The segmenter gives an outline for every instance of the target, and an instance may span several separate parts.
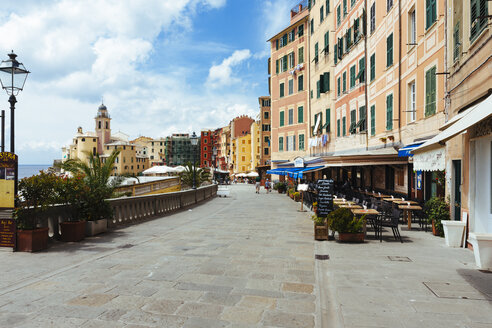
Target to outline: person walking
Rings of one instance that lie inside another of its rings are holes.
[[[265,185],[266,193],[269,193],[270,192],[271,184],[268,178],[267,178],[265,182]]]
[[[261,180],[260,176],[257,176],[255,180],[256,182],[255,184],[256,192],[258,195],[260,191]]]

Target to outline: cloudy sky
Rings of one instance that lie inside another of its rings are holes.
[[[49,0],[2,0],[0,11],[0,59],[7,59],[7,55],[12,49],[31,72],[23,92],[17,97],[16,116],[16,149],[20,164],[51,164],[54,159],[61,158],[61,147],[70,142],[79,125],[86,131],[94,131],[94,117],[103,98],[112,118],[112,130],[125,132],[133,138],[140,136],[163,137],[172,133],[198,131],[204,128],[214,128],[226,125],[234,116],[244,114],[255,116],[258,109],[257,97],[268,94],[267,65],[269,50],[266,40],[286,26],[289,20],[289,11],[298,1],[286,0]],[[8,96],[4,93],[0,97],[0,108],[7,111],[7,151],[9,148],[10,123]]]

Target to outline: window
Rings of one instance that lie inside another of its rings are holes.
[[[366,131],[366,108],[365,106],[361,106],[359,109],[359,121],[357,124],[358,128],[359,127],[359,132]]]
[[[345,136],[346,134],[346,119],[345,115],[342,119],[342,136]]]
[[[324,9],[323,4],[320,8],[320,24],[323,22],[324,18]]]
[[[355,7],[354,6],[356,2],[356,0],[351,0],[351,7]]]
[[[289,31],[288,37],[288,41],[291,42],[295,40],[295,27],[290,33]]]
[[[413,9],[408,15],[409,28],[408,29],[408,40],[409,46],[411,46],[415,45],[416,41],[416,16],[415,9]]]
[[[287,151],[291,151],[295,150],[295,136],[287,136],[286,139],[286,146],[285,150]]]
[[[299,134],[299,142],[298,149],[300,150],[304,150],[305,144],[304,138],[304,134]]]
[[[330,73],[328,72],[326,72],[320,75],[320,91],[321,93],[325,93],[330,90]]]
[[[267,136],[264,137],[264,142],[267,143],[269,142],[269,137]]]
[[[386,103],[386,130],[392,130],[393,128],[393,94],[391,94],[387,96]]]
[[[293,79],[289,79],[288,83],[289,95],[293,94],[294,90],[294,81]]]
[[[298,28],[298,37],[299,37],[303,36],[304,30],[304,25],[302,24],[303,25],[299,25]]]
[[[393,33],[387,37],[387,67],[391,66],[393,63]]]
[[[324,35],[324,50],[325,56],[328,55],[329,51],[329,32],[326,32]]]
[[[375,2],[371,5],[370,12],[370,31],[371,35],[375,30],[376,24],[376,17],[375,6]]]
[[[315,18],[311,19],[311,36],[314,32],[314,19]]]
[[[362,57],[359,61],[359,72],[357,76],[359,80],[360,84],[361,83],[365,82],[365,57]]]
[[[288,124],[291,125],[293,124],[294,118],[294,111],[292,108],[288,110]]]
[[[295,61],[294,52],[292,52],[288,55],[289,67],[289,68],[293,68],[295,65]]]
[[[280,114],[280,127],[284,126],[284,111],[281,111]]]
[[[330,132],[331,116],[331,111],[329,107],[327,110],[326,108],[326,119],[325,128],[327,133]]]
[[[352,134],[356,133],[356,128],[355,128],[357,124],[356,114],[356,110],[355,109],[350,111],[350,117],[351,123],[350,121],[350,126],[349,130],[350,134]]]
[[[318,43],[315,43],[314,48],[314,62],[317,63],[318,61]]]
[[[264,119],[269,119],[269,113],[270,112],[266,111],[264,113]]]
[[[339,27],[341,23],[341,9],[340,4],[337,8],[337,26]]]
[[[336,43],[334,46],[334,63],[336,66],[338,59],[338,50],[337,46],[338,47]]]
[[[303,63],[304,61],[304,47],[300,47],[298,51],[299,55],[298,54],[299,59],[299,63]]]
[[[356,67],[354,64],[351,68],[350,66],[350,88],[354,88],[355,87]]]
[[[326,10],[326,15],[327,17],[330,12],[330,7],[329,0],[326,0],[325,6]]]
[[[375,134],[376,129],[375,124],[376,120],[375,115],[375,105],[372,105],[370,110],[371,120],[371,135],[374,136]]]
[[[470,0],[470,40],[475,40],[481,32],[487,26],[488,20],[488,4],[487,0]]]
[[[241,158],[243,162],[246,160],[244,155],[243,157],[242,155],[242,158]]]
[[[337,79],[337,96],[340,97],[341,93],[341,80],[339,76]]]
[[[284,83],[280,83],[280,96],[281,98],[284,97]]]
[[[287,55],[284,55],[282,58],[282,72],[288,71],[287,70],[288,64],[287,59]]]
[[[299,75],[301,76],[298,76],[298,91],[303,91],[303,75]]]
[[[337,137],[340,137],[340,119],[337,119]]]
[[[98,121],[98,127],[100,130],[102,126],[102,122],[100,121]]]
[[[436,0],[426,0],[426,29],[430,28],[432,25],[436,20]],[[473,2],[473,0],[472,0],[472,4]]]
[[[347,6],[347,0],[343,0],[343,9],[344,19],[348,13]]]
[[[460,27],[460,22],[458,21],[455,26],[454,28],[453,35],[453,45],[454,49],[453,54],[453,60],[456,62],[461,56],[461,46]]]
[[[346,72],[343,72],[342,77],[342,87],[343,93],[346,93]]]
[[[375,53],[371,55],[370,60],[370,81],[373,81],[375,78],[376,68]]]
[[[320,83],[319,79],[316,83],[317,89],[317,98],[320,98]]]
[[[269,148],[264,148],[264,155],[269,155]]]
[[[410,122],[414,122],[416,119],[416,90],[415,81],[409,84],[409,113],[410,115],[409,120]]]
[[[310,97],[312,100],[313,96],[313,90],[311,90],[310,93]]]
[[[425,105],[425,117],[430,116],[436,113],[436,68],[435,66],[426,72],[426,77],[425,81],[426,85],[425,90],[426,90]]]
[[[298,109],[298,123],[303,123],[303,116],[304,118],[303,110],[303,106],[299,106]]]
[[[392,8],[393,4],[393,0],[387,0],[387,12]]]

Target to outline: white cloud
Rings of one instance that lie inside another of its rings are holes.
[[[223,60],[221,64],[217,65],[213,65],[210,69],[207,81],[207,84],[212,87],[226,86],[240,81],[239,79],[232,76],[232,67],[236,66],[245,60],[251,57],[251,52],[247,49],[242,50],[237,50],[229,57]]]

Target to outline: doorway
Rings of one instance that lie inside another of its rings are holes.
[[[459,221],[460,221],[461,217],[461,180],[462,182],[461,175],[461,160],[454,160],[452,161],[453,165],[453,202],[454,220]]]

